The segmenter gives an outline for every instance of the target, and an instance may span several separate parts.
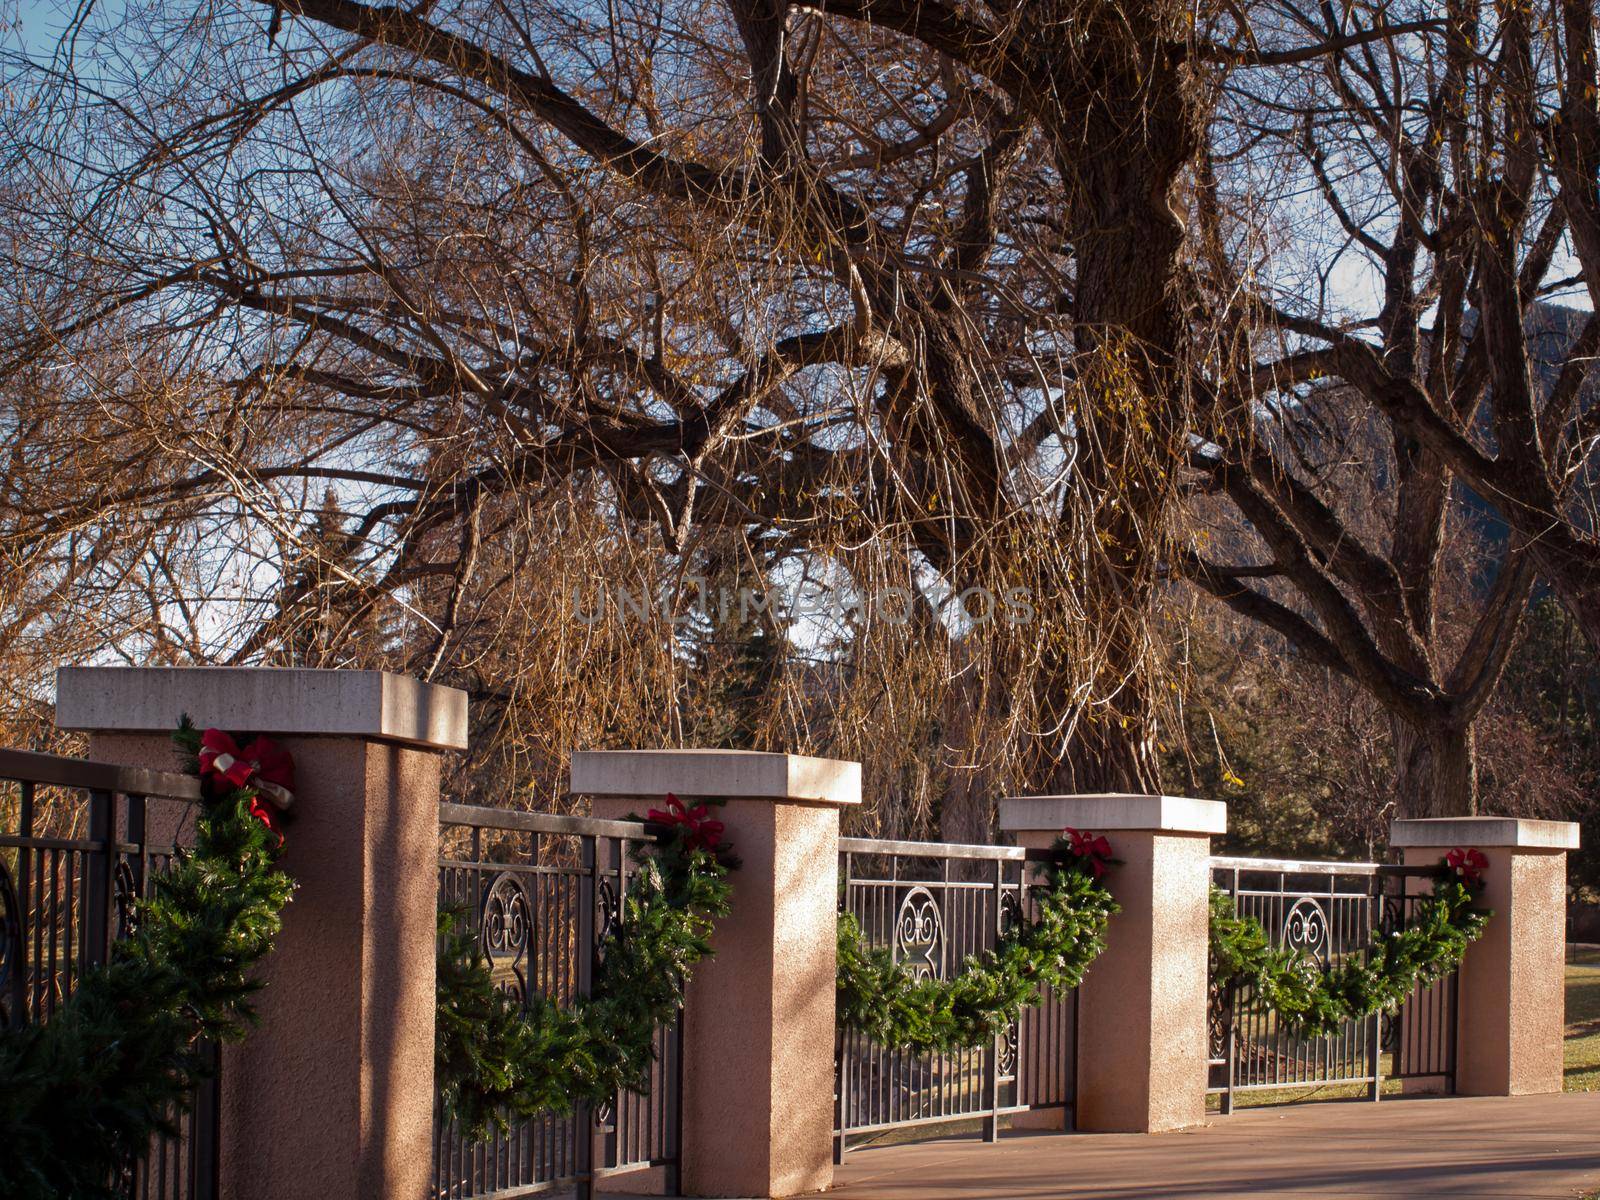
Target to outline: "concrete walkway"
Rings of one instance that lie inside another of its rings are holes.
[[[1545,1197],[1570,1199],[1600,1188],[1600,1092],[1520,1098],[1393,1098],[1378,1103],[1336,1102],[1247,1110],[1195,1130],[1159,1135],[1006,1134],[997,1146],[960,1140],[864,1149],[849,1155],[827,1200],[1047,1200],[1085,1197],[1108,1200],[1214,1200],[1231,1197],[1273,1200],[1448,1197],[1452,1200],[1532,1200]]]

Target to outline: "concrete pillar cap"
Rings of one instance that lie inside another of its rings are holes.
[[[1226,833],[1226,804],[1219,801],[1159,795],[1121,794],[1082,794],[1010,797],[999,800],[999,828],[1006,832],[1057,831],[1069,827],[1093,831],[1143,831],[1217,835]]]
[[[571,792],[584,796],[660,797],[670,792],[682,798],[726,798],[788,800],[843,805],[861,803],[861,763],[780,753],[707,749],[576,751],[571,758]]]
[[[57,674],[56,724],[59,728],[100,732],[154,734],[172,731],[184,711],[200,722],[222,728],[283,735],[321,735],[366,738],[434,750],[460,750],[467,746],[467,695],[459,690],[381,671],[243,667],[72,667],[62,667]]]
[[[1395,848],[1436,848],[1447,849],[1457,847],[1574,850],[1579,847],[1579,824],[1572,822],[1485,816],[1438,818],[1396,820],[1391,826],[1390,845]]]

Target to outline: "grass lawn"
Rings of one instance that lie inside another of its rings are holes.
[[[1600,946],[1574,946],[1569,949],[1566,985],[1565,1091],[1600,1091]]]

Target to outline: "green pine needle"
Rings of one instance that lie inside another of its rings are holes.
[[[1308,1038],[1335,1036],[1346,1022],[1397,1011],[1419,986],[1429,985],[1458,968],[1469,943],[1481,936],[1491,912],[1474,908],[1472,892],[1454,878],[1439,882],[1432,896],[1418,902],[1408,927],[1374,941],[1367,953],[1322,968],[1299,951],[1273,947],[1264,928],[1254,917],[1237,915],[1231,896],[1218,887],[1211,888],[1210,943],[1213,982],[1220,987],[1254,986],[1256,1000],[1275,1013],[1287,1031]]]
[[[152,896],[138,903],[136,932],[113,946],[108,964],[83,976],[76,989],[46,1022],[21,1026],[0,1037],[0,1195],[12,1200],[107,1200],[121,1195],[115,1185],[126,1167],[148,1152],[154,1135],[173,1132],[173,1119],[188,1106],[206,1068],[198,1043],[241,1040],[255,1021],[250,999],[260,985],[249,972],[271,950],[294,885],[276,866],[277,840],[249,811],[250,789],[201,809],[194,848],[176,852],[169,870],[152,877]]]
[[[477,1141],[521,1118],[570,1113],[578,1102],[598,1106],[622,1091],[643,1092],[648,1088],[656,1028],[673,1020],[682,1005],[685,984],[695,965],[709,954],[713,920],[729,912],[728,868],[713,855],[673,837],[652,857],[640,857],[641,870],[629,887],[618,932],[608,941],[590,993],[567,1008],[536,992],[523,1000],[497,988],[480,945],[457,912],[441,912],[437,986],[436,1085],[448,1116],[466,1136]]]
[[[1090,964],[1105,949],[1105,933],[1110,917],[1119,910],[1107,887],[1078,859],[1067,856],[1064,862],[1050,864],[1035,920],[1008,931],[993,948],[968,958],[959,974],[949,980],[919,979],[895,960],[888,949],[869,946],[853,914],[840,914],[838,928],[837,1020],[840,1027],[858,1031],[880,1046],[922,1052],[945,1052],[991,1045],[1047,987],[1062,990],[1077,987]]]

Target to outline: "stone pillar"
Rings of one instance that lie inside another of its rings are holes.
[[[1105,878],[1122,911],[1109,922],[1106,951],[1091,965],[1079,990],[1075,1124],[1079,1130],[1101,1132],[1158,1132],[1204,1123],[1208,1066],[1207,999],[1210,836],[1226,832],[1226,807],[1222,802],[1150,795],[1080,795],[1003,798],[1000,802],[1000,828],[1026,847],[1049,847],[1067,826],[1106,836],[1120,865],[1111,868]]]
[[[466,745],[466,694],[381,672],[238,668],[64,668],[58,675],[57,724],[90,733],[90,758],[172,769],[177,765],[169,734],[184,711],[200,726],[274,735],[295,757],[297,789],[281,865],[298,883],[277,947],[258,971],[265,987],[253,1000],[262,1023],[243,1044],[225,1048],[221,1074],[221,1194],[232,1200],[422,1200],[431,1195],[436,880],[441,753]]]
[[[1502,1096],[1561,1092],[1563,1086],[1564,936],[1566,901],[1566,851],[1578,848],[1578,827],[1575,823],[1495,817],[1461,817],[1394,821],[1390,845],[1403,850],[1407,866],[1435,866],[1453,848],[1477,848],[1490,861],[1477,904],[1494,911],[1482,938],[1469,946],[1459,972],[1455,1089],[1459,1094]]]
[[[572,793],[593,796],[596,817],[615,818],[661,806],[668,792],[689,805],[708,798],[727,801],[718,814],[743,865],[733,873],[732,914],[718,924],[713,939],[714,955],[695,968],[684,1013],[682,1194],[690,1196],[777,1197],[824,1189],[832,1183],[838,836],[841,806],[860,803],[861,780],[859,763],[748,751],[666,750],[574,753],[571,770]]]

